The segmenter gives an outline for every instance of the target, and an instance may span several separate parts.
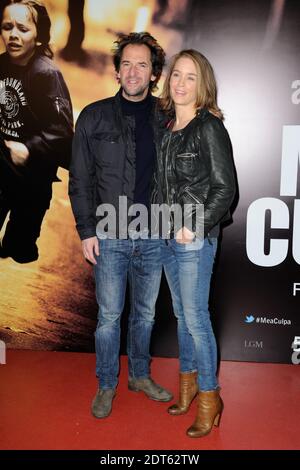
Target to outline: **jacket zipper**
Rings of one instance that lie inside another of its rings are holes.
[[[58,114],[60,114],[60,110],[59,99],[57,96],[55,99],[55,104]]]
[[[170,134],[168,142],[166,155],[165,170],[166,189],[167,199],[167,203],[169,206],[169,201],[168,184],[167,172],[168,164],[169,148],[170,144],[172,135],[171,131]]]
[[[185,188],[185,192],[198,204],[203,204],[193,193],[192,194],[188,188]]]
[[[192,152],[188,153],[177,154],[177,159],[178,157],[183,158],[191,158],[196,157],[197,154],[195,153],[190,153]]]
[[[171,132],[169,138],[168,142],[166,155],[165,170],[166,189],[167,201],[168,206],[170,206],[169,200],[168,183],[167,173],[168,163],[169,149],[172,136],[172,134]],[[170,219],[168,223],[169,225],[169,227],[168,234],[172,233],[171,232],[172,223]],[[171,218],[171,214],[170,212],[170,216]]]

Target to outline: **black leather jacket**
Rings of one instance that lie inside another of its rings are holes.
[[[196,116],[184,129],[173,132],[167,128],[157,129],[156,135],[158,160],[151,197],[151,203],[166,203],[170,205],[177,203],[182,207],[188,203],[190,208],[187,214],[194,232],[196,232],[195,215],[195,204],[204,204],[204,236],[216,236],[218,232],[218,224],[229,218],[229,211],[235,192],[235,180],[230,139],[222,121],[213,115],[207,109],[202,109]],[[171,222],[170,232],[173,233],[173,227]]]
[[[119,196],[127,196],[128,206],[133,204],[136,174],[135,165],[135,121],[133,116],[124,116],[122,112],[119,92],[114,96],[88,105],[81,113],[77,121],[75,135],[73,141],[73,150],[70,168],[69,193],[79,235],[82,240],[96,235],[96,226],[100,218],[96,214],[97,207],[101,204],[111,204],[115,209],[119,221]],[[156,106],[157,98],[152,96],[152,111],[149,122],[157,121],[156,112]],[[123,225],[129,223],[125,219]],[[117,223],[117,233],[119,228]]]

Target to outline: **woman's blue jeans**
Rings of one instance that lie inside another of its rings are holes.
[[[96,360],[96,374],[99,378],[99,384],[101,389],[111,389],[116,387],[118,381],[119,365],[120,333],[120,319],[124,308],[126,288],[128,278],[130,289],[130,298],[131,304],[128,327],[127,345],[129,376],[135,378],[147,378],[150,374],[150,359],[149,348],[155,313],[155,306],[160,286],[162,267],[160,240],[156,239],[129,239],[109,239],[99,240],[100,254],[97,258],[97,264],[94,268],[96,287],[96,295],[99,308],[98,313],[98,322],[95,334]]]
[[[199,390],[208,391],[218,388],[218,383],[216,375],[217,367],[217,350],[215,338],[212,328],[208,306],[211,276],[217,247],[217,238],[206,238],[203,242],[196,238],[192,243],[186,244],[177,243],[175,239],[163,241],[163,265],[171,293],[174,311],[178,324],[179,359],[181,372],[188,372],[197,371]]]

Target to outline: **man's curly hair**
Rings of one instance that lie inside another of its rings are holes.
[[[114,41],[113,56],[113,60],[116,72],[119,72],[122,55],[124,48],[128,45],[134,44],[141,45],[145,45],[149,48],[151,53],[152,73],[155,77],[155,80],[150,82],[149,88],[151,92],[157,89],[157,84],[161,76],[162,71],[165,63],[165,52],[154,37],[147,32],[132,32],[129,34],[119,34],[118,40]]]

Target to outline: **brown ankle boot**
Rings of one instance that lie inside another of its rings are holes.
[[[214,425],[218,427],[223,408],[223,403],[219,394],[219,390],[214,390],[212,391],[199,391],[198,398],[198,406],[196,418],[193,424],[187,431],[187,435],[190,437],[201,437],[209,434],[213,426]]]
[[[180,382],[179,399],[177,403],[172,405],[168,408],[168,412],[172,415],[178,415],[185,414],[188,410],[191,403],[197,394],[198,390],[197,377],[198,376],[197,372],[192,372],[188,373],[180,373]]]

